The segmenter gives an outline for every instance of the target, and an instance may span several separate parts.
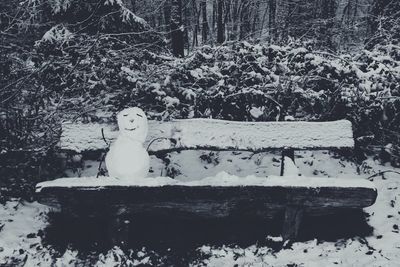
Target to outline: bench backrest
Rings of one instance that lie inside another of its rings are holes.
[[[261,151],[288,147],[296,149],[317,149],[354,148],[354,142],[351,122],[344,120],[327,122],[240,122],[209,119],[185,119],[166,122],[149,121],[149,133],[146,143],[146,147],[151,142],[149,152],[169,151],[189,149],[241,150],[256,151]],[[104,128],[104,136],[110,142],[118,136],[118,128],[105,124],[88,123],[88,124],[64,123],[59,146],[62,150],[68,150],[76,152],[99,150],[105,149],[107,146],[102,137],[101,129]]]

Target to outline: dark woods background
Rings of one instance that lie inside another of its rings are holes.
[[[62,170],[54,156],[54,147],[58,140],[61,120],[102,121],[114,121],[113,113],[128,105],[141,105],[152,119],[163,119],[197,117],[209,117],[232,120],[259,121],[292,119],[297,120],[333,120],[346,118],[353,122],[357,144],[356,159],[360,162],[368,154],[373,154],[383,161],[400,166],[400,87],[399,43],[400,31],[400,2],[396,0],[193,0],[27,0],[23,1],[1,0],[0,6],[0,185],[3,199],[9,195],[21,195],[29,198],[36,182],[56,175]]]

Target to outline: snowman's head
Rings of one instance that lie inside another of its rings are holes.
[[[126,136],[131,139],[139,142],[144,143],[148,132],[148,125],[147,118],[143,110],[137,107],[127,108],[119,112],[117,116],[119,130],[120,134]]]

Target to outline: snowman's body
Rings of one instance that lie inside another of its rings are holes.
[[[129,108],[120,112],[117,117],[119,129],[119,135],[116,140],[111,146],[105,160],[108,172],[110,176],[129,181],[140,179],[147,176],[149,168],[149,156],[146,150],[143,146],[147,135],[148,128],[147,119],[143,111],[139,108]]]

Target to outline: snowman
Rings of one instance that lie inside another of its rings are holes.
[[[147,177],[149,169],[149,156],[146,150],[143,146],[148,132],[148,124],[146,116],[142,109],[136,107],[123,109],[117,116],[119,130],[119,134],[115,142],[111,146],[109,152],[107,153],[105,161],[108,172],[111,177],[115,177],[123,180],[132,181]]]

